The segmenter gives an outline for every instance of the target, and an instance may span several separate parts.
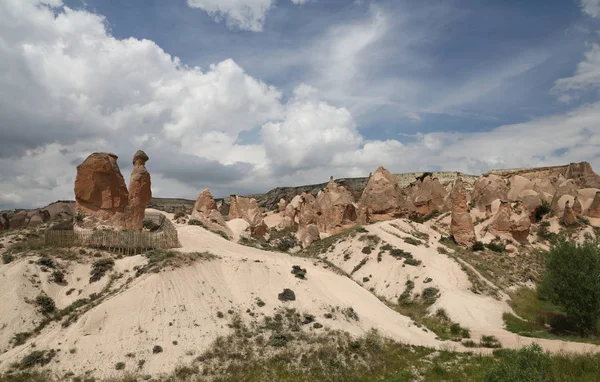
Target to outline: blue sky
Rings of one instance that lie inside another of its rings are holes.
[[[0,66],[6,75],[0,79],[0,120],[2,135],[0,151],[0,208],[36,205],[71,197],[75,166],[93,151],[117,152],[124,175],[130,171],[129,158],[140,147],[148,152],[155,196],[192,197],[207,186],[216,196],[265,191],[273,187],[326,181],[328,177],[363,176],[382,164],[394,172],[454,170],[477,174],[496,168],[554,165],[587,159],[598,171],[600,147],[600,0],[495,1],[303,0],[7,0],[0,5]]]

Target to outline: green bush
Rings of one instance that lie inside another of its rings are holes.
[[[372,250],[372,248],[368,246],[367,246],[363,247],[363,248],[361,252],[364,254],[371,254]]]
[[[596,239],[588,239],[581,244],[564,240],[560,241],[550,249],[547,259],[546,270],[541,288],[550,300],[563,308],[568,316],[574,320],[575,327],[582,336],[596,331],[596,323],[600,315],[600,242]]]
[[[23,370],[29,368],[36,366],[43,366],[49,363],[56,354],[55,350],[46,351],[42,350],[33,351],[23,358],[19,364],[19,369]]]
[[[496,242],[491,242],[485,246],[494,252],[501,253],[505,251],[505,247],[502,243]]]
[[[56,309],[55,303],[53,299],[45,295],[38,295],[36,298],[36,303],[42,310],[42,312],[48,314],[54,312]]]
[[[143,220],[142,224],[143,228],[145,228],[152,232],[155,231],[157,231],[160,227],[160,225],[156,223],[152,220],[146,219],[147,220]]]
[[[428,287],[423,290],[421,297],[426,305],[432,305],[437,299],[439,291],[439,289],[434,287]]]
[[[518,382],[547,382],[555,380],[552,367],[552,359],[549,353],[545,352],[538,344],[532,344],[517,351],[507,350],[498,351],[494,354],[501,359],[491,367],[485,375],[484,382],[501,382],[505,381]]]
[[[94,262],[92,268],[89,281],[90,283],[98,281],[109,271],[113,268],[115,263],[113,259],[109,258],[103,258],[105,259],[100,259]]]
[[[472,250],[475,251],[483,251],[485,249],[485,245],[480,241],[476,241],[473,245]]]
[[[4,264],[8,264],[12,262],[14,260],[14,256],[10,253],[6,253],[6,252],[2,254],[2,259]]]
[[[502,346],[498,338],[492,335],[482,335],[480,341],[480,345],[481,347],[490,348],[501,348]]]
[[[541,205],[537,207],[536,208],[534,213],[535,215],[536,221],[538,221],[542,220],[543,216],[544,216],[551,212],[551,207],[550,203],[545,200],[543,200]]]
[[[201,221],[196,219],[191,219],[188,221],[188,225],[202,226],[200,227],[205,228],[206,228],[205,224]]]

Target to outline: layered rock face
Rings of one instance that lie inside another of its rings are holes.
[[[593,170],[591,166],[588,162],[581,162],[577,163],[572,163],[567,166],[564,172],[564,177],[568,179],[573,179],[579,188],[600,188],[600,176],[596,174]]]
[[[489,229],[492,234],[497,235],[503,233],[511,234],[514,239],[522,243],[526,242],[530,232],[531,225],[531,221],[527,210],[522,203],[517,202],[512,205],[510,201],[502,200],[498,211],[489,225]]]
[[[596,192],[596,193],[591,205],[588,210],[586,215],[592,218],[600,218],[600,191]]]
[[[145,166],[145,164],[149,158],[143,151],[138,150],[133,157],[133,164],[134,168],[130,176],[129,193],[129,199],[127,211],[127,224],[128,228],[136,229],[140,229],[143,223],[145,210],[152,197],[150,175]]]
[[[461,177],[458,177],[455,182],[452,190],[450,194],[451,210],[451,233],[456,243],[463,246],[471,246],[475,243],[476,239],[473,223],[467,207],[467,193]]]
[[[344,187],[339,185],[331,178],[325,189],[319,192],[316,198],[317,211],[317,220],[319,231],[329,233],[337,233],[356,224],[357,216],[353,195]]]
[[[74,187],[76,200],[75,213],[79,220],[78,224],[85,228],[93,228],[99,226],[110,227],[118,229],[124,228],[137,230],[142,229],[143,213],[151,197],[150,184],[150,177],[145,167],[145,162],[149,159],[143,151],[139,151],[133,156],[134,169],[131,176],[130,183],[132,194],[129,193],[117,162],[117,156],[109,153],[94,153],[89,156],[77,168],[77,174]]]
[[[389,171],[382,167],[379,167],[374,174],[370,177],[359,202],[360,206],[364,208],[364,212],[368,218],[362,217],[360,219],[367,222],[389,220],[408,215],[412,209],[406,199],[402,197],[401,191],[394,176]]]
[[[200,220],[209,230],[216,231],[222,231],[231,236],[232,234],[219,210],[215,201],[212,195],[208,189],[204,189],[198,196],[192,211],[191,218],[192,219]]]
[[[267,232],[268,227],[264,221],[263,216],[259,208],[256,200],[252,198],[248,198],[232,194],[229,211],[229,218],[232,219],[240,218],[249,223],[251,235],[255,237],[264,237]]]
[[[411,188],[410,193],[410,199],[417,213],[424,216],[430,214],[435,210],[442,211],[448,194],[446,190],[441,184],[437,178],[432,178],[431,174],[426,174],[421,178],[417,179],[416,183]]]
[[[507,183],[502,177],[490,173],[489,175],[483,176],[477,179],[474,184],[471,198],[475,206],[481,211],[485,211],[487,205],[491,205],[493,201],[499,199],[503,200],[506,199],[509,189]]]
[[[317,214],[318,210],[315,197],[312,194],[304,193],[300,197],[300,203],[298,215],[298,230],[297,237],[303,247],[306,247],[315,241],[320,239],[320,233],[317,224]]]

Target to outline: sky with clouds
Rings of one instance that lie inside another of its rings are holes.
[[[553,165],[586,160],[600,173],[600,0],[436,0],[4,0],[0,2],[0,209],[41,206],[58,199],[72,199],[76,166],[94,151],[115,152],[126,179],[132,169],[131,159],[137,148],[147,151],[155,196],[193,198],[206,186],[217,196],[269,191],[273,187],[323,182],[333,177],[365,176],[382,164],[393,172],[454,170],[478,175],[490,169]]]

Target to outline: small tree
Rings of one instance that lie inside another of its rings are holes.
[[[549,252],[547,260],[547,268],[541,288],[552,302],[564,308],[566,314],[574,320],[574,324],[580,335],[585,335],[596,330],[596,323],[600,315],[600,242],[595,239],[588,238],[581,244],[564,240],[559,241]]]

